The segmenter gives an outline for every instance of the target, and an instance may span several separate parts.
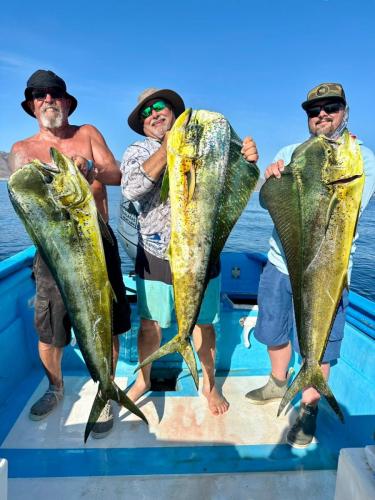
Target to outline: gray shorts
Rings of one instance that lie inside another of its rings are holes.
[[[34,315],[35,326],[41,342],[52,345],[56,347],[63,347],[69,344],[71,339],[71,325],[69,317],[67,313],[59,290],[54,279],[47,266],[38,252],[34,259],[33,269],[36,282],[35,310]]]
[[[34,260],[34,274],[36,282],[36,288],[35,311],[34,316],[36,329],[41,342],[52,345],[56,347],[63,347],[69,344],[71,340],[71,323],[63,302],[60,292],[54,279],[47,266],[39,254],[37,253]],[[127,298],[121,268],[121,260],[119,254],[117,240],[111,228],[108,224],[107,227],[112,237],[113,244],[109,243],[107,239],[103,238],[103,247],[106,261],[108,276],[117,300],[113,302],[112,318],[113,322],[112,327],[113,335],[119,335],[130,330],[131,326],[130,319],[131,311]]]

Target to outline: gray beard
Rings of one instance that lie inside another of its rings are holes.
[[[63,115],[61,111],[59,110],[58,109],[54,117],[46,117],[44,113],[42,113],[41,117],[40,117],[42,125],[46,128],[52,129],[59,128],[62,126],[63,122]]]

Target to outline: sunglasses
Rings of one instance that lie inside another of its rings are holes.
[[[306,112],[309,118],[318,117],[322,109],[324,112],[328,114],[336,113],[342,109],[343,107],[342,103],[336,102],[332,102],[334,103],[329,103],[322,105],[318,105],[310,107],[306,110]]]
[[[44,89],[38,89],[32,90],[31,94],[33,98],[39,100],[43,99],[49,94],[52,98],[56,99],[65,97],[66,93],[63,89],[55,88],[48,88]]]
[[[158,112],[166,108],[167,104],[162,100],[157,101],[151,105],[146,107],[142,110],[140,114],[143,119],[145,119],[152,115],[152,110],[154,110]]]

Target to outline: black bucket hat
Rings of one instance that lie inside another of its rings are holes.
[[[146,88],[138,97],[138,104],[131,113],[128,118],[128,124],[132,130],[141,135],[145,135],[143,129],[143,124],[140,118],[140,112],[142,108],[148,101],[159,98],[164,100],[171,105],[173,111],[176,118],[185,110],[185,106],[181,97],[174,91],[167,89]]]
[[[337,83],[321,83],[308,92],[307,96],[307,100],[302,103],[301,105],[303,108],[305,110],[314,105],[314,103],[323,99],[327,99],[332,100],[339,101],[346,106],[346,99],[344,90],[341,84]]]
[[[70,98],[71,102],[69,113],[69,117],[73,113],[77,106],[77,99],[73,96],[68,93],[66,89],[66,85],[65,81],[53,72],[49,70],[36,70],[30,77],[27,82],[27,86],[24,92],[25,100],[20,104],[26,113],[35,118],[35,116],[28,106],[28,101],[32,99],[32,90],[36,89],[51,88],[57,88],[61,90],[65,93],[66,98]]]

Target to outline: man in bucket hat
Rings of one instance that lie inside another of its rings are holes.
[[[274,228],[270,243],[270,249],[268,253],[268,261],[263,271],[259,286],[258,299],[259,311],[254,336],[267,347],[271,363],[271,374],[266,385],[247,393],[246,397],[254,404],[266,404],[282,398],[287,388],[290,374],[289,365],[292,353],[291,338],[295,349],[299,350],[294,325],[293,314],[292,294],[285,257],[280,240]],[[347,125],[349,112],[343,87],[338,83],[323,83],[311,89],[302,105],[307,115],[308,125],[311,136],[324,135],[334,140],[339,140]],[[297,448],[307,447],[314,438],[320,393],[314,388],[310,387],[303,390],[299,414],[295,422],[287,433],[287,440],[290,445]],[[345,288],[334,322],[321,366],[324,377],[328,379],[331,364],[340,357],[340,349],[344,332],[345,314],[348,303],[348,292]],[[365,179],[360,211],[360,216],[375,190],[375,158],[373,152],[359,142],[363,159]],[[272,176],[280,178],[285,165],[289,163],[293,153],[300,144],[295,144],[285,147],[278,152],[272,164],[268,166],[265,172],[265,178]],[[349,264],[349,276],[352,265],[353,246]]]
[[[170,238],[170,208],[169,199],[165,204],[160,201],[161,184],[167,161],[166,151],[168,134],[175,120],[185,109],[183,99],[173,90],[149,88],[142,92],[138,99],[138,103],[128,118],[128,124],[134,131],[146,137],[143,141],[138,141],[128,147],[124,154],[121,166],[123,195],[129,200],[137,201],[140,212],[138,220],[139,230],[139,239],[136,263],[138,306],[141,321],[138,339],[138,360],[142,361],[159,347],[161,339],[161,328],[166,328],[170,326],[174,309],[171,270],[165,254]],[[228,410],[229,404],[216,386],[214,373],[215,365],[215,334],[214,325],[218,320],[220,296],[220,267],[216,265],[210,269],[210,279],[193,334],[194,343],[201,363],[203,375],[203,393],[207,399],[210,411],[215,415],[223,414]],[[140,370],[136,380],[127,393],[134,402],[150,389],[150,380],[151,366],[149,365]],[[255,144],[250,137],[244,141],[243,152],[247,160],[255,162],[259,159]]]
[[[112,154],[100,132],[91,125],[69,125],[68,118],[77,107],[77,99],[68,93],[64,80],[50,70],[38,70],[29,77],[25,91],[25,100],[20,104],[25,112],[38,121],[39,132],[31,137],[15,143],[12,148],[10,156],[10,164],[12,172],[35,159],[48,163],[50,159],[49,151],[52,146],[72,158],[90,183],[97,208],[104,220],[108,225],[108,203],[105,184],[120,185],[121,173]],[[38,253],[34,262],[34,273],[36,281],[35,324],[39,339],[39,354],[49,382],[48,390],[30,409],[30,419],[40,420],[48,416],[63,398],[63,378],[61,368],[63,349],[71,341],[70,322],[57,286],[48,268]],[[103,243],[107,264],[108,274],[117,299],[113,306],[114,331],[113,350],[113,365],[115,371],[119,350],[119,341],[117,335],[130,329],[130,308],[128,303],[122,278],[121,265],[116,239],[111,228],[107,226],[115,243],[111,245],[103,238]],[[93,430],[92,436],[98,438],[106,436],[113,426],[113,414],[109,401],[101,414]]]

